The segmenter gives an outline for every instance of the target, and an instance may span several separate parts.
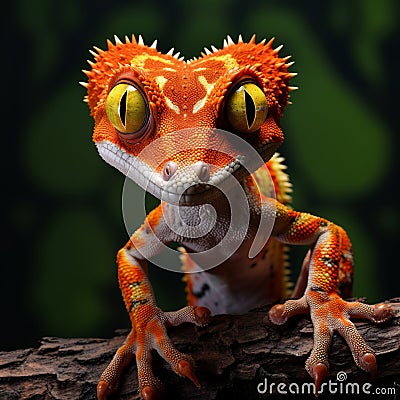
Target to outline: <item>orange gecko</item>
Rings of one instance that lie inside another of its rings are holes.
[[[285,138],[279,124],[291,90],[289,82],[296,74],[289,71],[289,57],[278,56],[281,46],[273,48],[273,40],[257,42],[254,36],[246,43],[240,35],[236,43],[228,36],[221,50],[213,46],[199,57],[186,61],[172,50],[166,54],[158,52],[155,41],[151,46],[144,45],[142,37],[133,37],[122,42],[115,36],[115,44],[108,40],[108,50],[95,49],[87,76],[87,102],[95,122],[93,140],[102,158],[162,201],[146,218],[117,256],[119,284],[133,328],[100,378],[97,389],[98,400],[103,400],[115,390],[123,369],[135,357],[138,370],[140,395],[146,400],[158,398],[162,387],[160,380],[153,374],[151,353],[154,348],[171,366],[176,373],[189,378],[199,386],[191,356],[177,351],[168,336],[167,327],[189,322],[201,326],[206,325],[214,314],[241,313],[273,301],[286,301],[271,308],[268,318],[276,324],[282,324],[296,314],[310,314],[314,329],[314,344],[305,366],[318,389],[329,372],[328,354],[334,330],[347,341],[357,366],[373,375],[377,367],[375,354],[358,332],[350,318],[365,318],[378,324],[393,317],[393,310],[386,304],[370,305],[342,300],[350,296],[353,276],[353,257],[351,243],[344,229],[325,219],[289,207],[291,188],[282,158],[275,152]],[[147,271],[147,262],[171,242],[180,242],[189,304],[176,312],[165,312],[157,306]],[[248,203],[248,223],[236,250],[212,269],[194,257],[217,246],[229,232],[229,224],[246,214],[243,210],[230,209],[230,185],[224,186],[234,176]],[[309,245],[296,286],[289,292],[287,245]],[[264,217],[274,219],[269,237],[256,254],[250,256],[249,250]],[[228,138],[239,138],[258,156],[240,155],[241,146]],[[263,163],[247,169],[245,162],[258,157]],[[275,196],[264,193],[269,181]],[[204,234],[192,234],[203,226]],[[204,208],[208,204],[214,211]]]

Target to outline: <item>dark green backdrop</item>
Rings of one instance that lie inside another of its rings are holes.
[[[115,328],[128,327],[129,323],[119,292],[116,276],[115,252],[128,240],[121,213],[123,176],[100,159],[91,141],[92,121],[82,97],[86,94],[78,82],[87,78],[79,71],[87,67],[88,50],[94,45],[105,48],[105,41],[114,35],[142,34],[148,44],[158,37],[160,50],[167,51],[173,46],[188,58],[198,55],[204,46],[221,46],[226,33],[235,38],[241,32],[246,40],[255,32],[259,39],[277,36],[276,44],[285,43],[281,55],[292,54],[299,76],[292,81],[301,89],[295,93],[282,121],[287,140],[280,150],[286,158],[295,191],[294,206],[332,220],[345,227],[352,238],[356,260],[354,296],[365,296],[372,302],[398,295],[399,265],[398,258],[399,208],[398,61],[399,6],[397,0],[319,1],[186,1],[83,1],[19,0],[11,3],[3,16],[2,60],[3,67],[2,168],[4,219],[2,241],[2,276],[0,289],[2,309],[1,349],[31,346],[43,335],[74,336],[108,336]],[[151,273],[159,303],[165,309],[177,308],[185,302],[181,276],[156,269]],[[299,265],[305,249],[293,252],[293,263]]]

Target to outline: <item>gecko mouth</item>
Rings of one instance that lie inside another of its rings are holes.
[[[193,163],[176,171],[171,179],[166,180],[161,173],[156,171],[141,158],[128,153],[112,142],[108,141],[96,142],[96,145],[99,153],[102,158],[140,186],[146,191],[163,201],[179,205],[195,205],[209,202],[221,194],[221,190],[225,192],[233,185],[247,176],[263,165],[274,153],[280,143],[267,143],[258,151],[251,147],[252,153],[243,155],[235,155],[230,163],[222,167],[216,168],[206,181],[196,176]]]

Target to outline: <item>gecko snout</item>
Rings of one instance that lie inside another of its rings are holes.
[[[202,161],[199,161],[192,165],[192,170],[201,182],[207,182],[210,178],[210,165]],[[162,170],[162,177],[165,181],[169,181],[174,175],[178,170],[178,164],[173,161],[168,161],[164,166]]]

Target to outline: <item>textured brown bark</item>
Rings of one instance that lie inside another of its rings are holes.
[[[257,393],[257,385],[267,379],[268,384],[275,383],[275,390],[279,383],[291,384],[300,384],[312,381],[303,367],[312,347],[312,327],[309,317],[299,317],[283,327],[273,326],[266,317],[269,306],[239,316],[215,316],[208,327],[200,328],[187,324],[169,330],[171,339],[179,350],[192,355],[196,362],[196,373],[202,385],[199,390],[189,380],[176,376],[167,364],[155,354],[154,361],[156,373],[165,383],[165,398],[184,399],[239,399],[282,398],[289,397],[275,392],[271,395]],[[81,339],[43,338],[38,349],[26,349],[0,353],[0,399],[95,399],[96,385],[101,373],[112,357],[115,351],[123,342],[127,331],[118,331],[115,337],[108,339],[85,338]],[[371,389],[395,387],[398,395],[374,397],[393,399],[400,397],[400,297],[388,301],[396,311],[396,319],[383,325],[374,325],[365,321],[356,322],[356,326],[369,345],[377,351],[378,373]],[[347,382],[362,384],[369,381],[368,375],[356,367],[346,343],[336,334],[330,354],[330,379],[335,382],[337,373],[344,370],[347,374]],[[136,366],[134,362],[123,374],[120,387],[112,399],[138,399]],[[320,398],[324,399],[332,396],[324,394]],[[300,398],[315,398],[312,394]]]

